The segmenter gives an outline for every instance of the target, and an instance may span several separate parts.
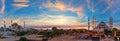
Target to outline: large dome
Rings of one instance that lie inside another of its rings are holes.
[[[108,25],[104,22],[100,22],[97,26],[97,28],[101,28],[108,29],[109,28]]]

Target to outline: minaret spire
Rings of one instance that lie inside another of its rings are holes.
[[[113,20],[112,16],[110,16],[109,21],[109,26],[112,30],[113,24]]]
[[[13,22],[11,19],[11,24],[12,26],[12,22]]]
[[[95,28],[96,26],[96,18],[95,18],[93,13],[92,20],[92,27]]]
[[[6,24],[4,20],[4,31],[6,31]]]
[[[25,20],[24,22],[24,29],[25,27]]]
[[[90,19],[88,15],[88,30],[90,30]]]
[[[6,28],[6,24],[4,20],[4,28]]]
[[[11,25],[10,29],[12,29],[12,25],[13,21],[11,19]]]
[[[91,7],[92,11],[92,28],[94,29],[96,26],[96,18],[94,16],[94,4],[92,4],[92,9]]]

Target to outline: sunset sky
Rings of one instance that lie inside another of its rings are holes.
[[[113,17],[113,21],[115,26],[120,26],[120,4],[119,6],[120,0],[0,0],[0,25],[3,25],[3,21],[6,21],[6,24],[10,25],[11,20],[14,20],[12,21],[20,24],[23,25],[24,20],[25,21],[27,25],[33,25],[37,26],[44,25],[87,25],[87,19],[89,15],[90,18],[90,22],[92,19],[92,15],[94,15],[96,19],[97,24],[98,23],[102,21],[103,21],[108,24],[109,20],[110,15],[111,16]]]

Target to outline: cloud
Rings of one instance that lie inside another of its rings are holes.
[[[96,0],[98,1],[94,3],[94,2],[91,1],[93,0],[86,0],[88,8],[90,11],[94,12],[100,8],[96,9],[93,7],[96,6],[99,4],[103,3],[103,2],[107,3],[107,5],[105,9],[104,10],[103,9],[101,13],[103,14],[107,12],[108,10],[112,8],[116,0]]]
[[[25,2],[25,3],[30,1],[28,0],[14,0],[14,2]]]
[[[2,13],[3,14],[5,10],[5,0],[1,0],[2,7],[0,11],[0,13]]]
[[[88,8],[90,11],[95,12],[93,2],[91,6],[90,0],[86,0]]]
[[[105,10],[102,11],[102,15],[103,14],[113,6],[114,2],[114,0],[105,0],[105,1],[108,5]]]
[[[45,7],[53,11],[58,11],[58,10],[62,11],[65,10],[66,6],[66,5],[61,2],[51,3],[53,2],[48,1],[48,3],[42,5]]]
[[[12,4],[11,5],[15,8],[11,10],[10,13],[13,13],[22,8],[28,7],[29,6],[29,2],[28,4],[29,0],[13,0],[14,3]]]
[[[67,5],[62,2],[57,0],[55,3],[53,3],[49,1],[47,3],[43,4],[43,7],[50,9],[52,11],[69,11],[76,12],[78,16],[82,17],[86,14],[84,14],[84,10],[82,6],[76,7],[72,7],[74,6]],[[41,6],[40,7],[41,9]]]
[[[14,6],[20,8],[28,7],[29,6],[28,2],[30,1],[28,0],[14,0],[15,4],[11,4]]]
[[[40,19],[34,20],[26,20],[29,25],[43,25],[41,26],[48,25],[80,25],[85,23],[79,22],[79,20],[74,17],[70,16],[58,15],[54,16],[52,15],[42,14],[44,15],[40,15]]]
[[[79,19],[77,19],[77,18],[72,16],[58,15],[50,15],[46,14],[42,14],[38,16],[21,16],[18,18],[14,18],[8,17],[10,18],[5,18],[1,19],[0,24],[1,25],[3,25],[3,20],[4,22],[5,20],[8,27],[11,23],[11,19],[13,22],[14,23],[19,23],[17,24],[22,25],[25,23],[23,23],[25,20],[26,24],[26,25],[39,26],[43,26],[47,25],[48,26],[53,26],[51,25],[56,26],[70,25],[69,26],[71,25],[76,26],[80,25],[84,25],[87,23],[79,21]]]
[[[28,7],[28,5],[26,4],[11,4],[14,6],[19,8]]]

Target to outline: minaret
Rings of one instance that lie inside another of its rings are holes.
[[[24,22],[24,29],[25,27],[25,20]]]
[[[23,22],[23,26],[22,30],[25,30],[25,21]]]
[[[90,18],[88,16],[88,30],[90,30]]]
[[[92,28],[95,28],[96,26],[96,20],[94,16],[93,15],[92,22]]]
[[[4,28],[6,28],[6,24],[4,20]]]
[[[12,26],[12,22],[13,22],[11,19],[11,24]]]
[[[94,4],[92,4],[92,9],[91,7],[92,11],[92,28],[94,29],[96,26],[96,20],[94,16],[94,9],[93,11],[94,7]]]
[[[12,29],[12,25],[13,21],[11,19],[11,25],[10,29]]]
[[[94,19],[94,25],[96,28],[96,16]]]
[[[6,31],[6,24],[4,20],[4,31]]]
[[[113,20],[112,15],[109,19],[109,26],[112,30],[113,24]]]

